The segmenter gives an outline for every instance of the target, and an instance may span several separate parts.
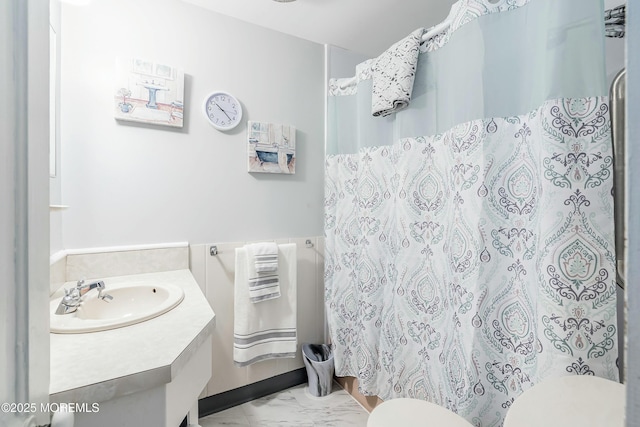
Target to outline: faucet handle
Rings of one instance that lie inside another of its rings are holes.
[[[106,294],[102,294],[102,289],[98,297],[103,300],[103,301],[108,302],[112,300],[113,300],[113,296],[105,293]]]
[[[78,288],[80,288],[85,282],[85,278],[81,278],[83,279],[78,280],[76,286]]]
[[[75,303],[76,305],[79,298],[79,293],[77,288],[68,288],[70,289],[65,288],[64,290],[65,294],[63,298],[62,297],[62,302],[68,305],[72,305]]]

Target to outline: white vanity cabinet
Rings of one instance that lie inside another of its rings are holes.
[[[142,281],[180,286],[184,291],[184,300],[173,309],[159,316],[137,324],[100,332],[67,334],[51,334],[51,368],[50,401],[54,403],[78,403],[85,411],[75,412],[75,427],[149,426],[158,427],[177,427],[189,412],[189,422],[197,425],[197,400],[211,376],[212,337],[215,315],[189,270],[180,270],[105,278],[107,293],[110,284]]]

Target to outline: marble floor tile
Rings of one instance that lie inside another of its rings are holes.
[[[202,427],[216,427],[221,426],[225,427],[229,426],[234,427],[252,427],[248,419],[240,419],[225,417],[216,416],[216,414],[214,414],[203,418],[199,420],[199,425]]]
[[[331,394],[326,396],[318,397],[311,395],[306,385],[302,385],[289,389],[291,393],[302,407],[317,409],[329,409],[342,404],[351,404],[360,409],[363,408],[344,390],[336,383],[334,383]]]
[[[313,423],[311,413],[313,409],[307,408],[300,406],[291,391],[288,390],[246,403],[240,406],[252,425],[286,425],[297,425],[307,427],[313,427]]]
[[[250,427],[316,427],[317,424],[310,420],[294,420],[282,419],[276,420],[264,419],[259,417],[255,417],[250,419]],[[286,413],[281,416],[286,418]]]
[[[305,384],[288,389],[235,407],[200,419],[200,425],[204,427],[227,426],[252,427],[365,427],[369,413],[361,406],[345,391],[335,382],[331,394],[323,397],[312,396],[308,391]]]
[[[314,410],[312,413],[312,418],[316,426],[335,427],[366,427],[369,413],[357,404],[355,406],[347,403],[332,408],[327,410]]]

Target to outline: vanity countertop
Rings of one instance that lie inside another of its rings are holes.
[[[178,306],[164,314],[144,322],[116,329],[97,332],[76,334],[50,334],[51,358],[50,398],[52,402],[68,402],[89,403],[100,402],[162,385],[172,381],[184,365],[213,331],[215,315],[191,273],[188,269],[104,278],[98,278],[105,282],[107,293],[110,285],[132,281],[146,281],[158,284],[173,284],[184,289],[184,299]],[[75,286],[75,282],[67,282],[64,287],[69,288]],[[52,297],[61,296],[62,289]]]

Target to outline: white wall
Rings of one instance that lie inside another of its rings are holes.
[[[349,78],[355,76],[355,66],[360,63],[370,58],[364,55],[334,46],[329,46],[328,74],[329,78]]]
[[[177,0],[92,1],[86,6],[62,5],[61,133],[62,143],[62,203],[71,207],[63,212],[63,244],[66,249],[179,241],[194,243],[253,240],[305,235],[321,235],[323,227],[323,129],[324,117],[323,46],[219,15]],[[182,68],[185,73],[185,124],[182,130],[153,126],[115,122],[113,115],[113,84],[117,57],[138,57]],[[246,120],[293,124],[297,129],[296,175],[247,174]],[[243,122],[230,133],[219,132],[207,123],[200,110],[204,97],[213,90],[225,90],[238,97],[244,108]]]

